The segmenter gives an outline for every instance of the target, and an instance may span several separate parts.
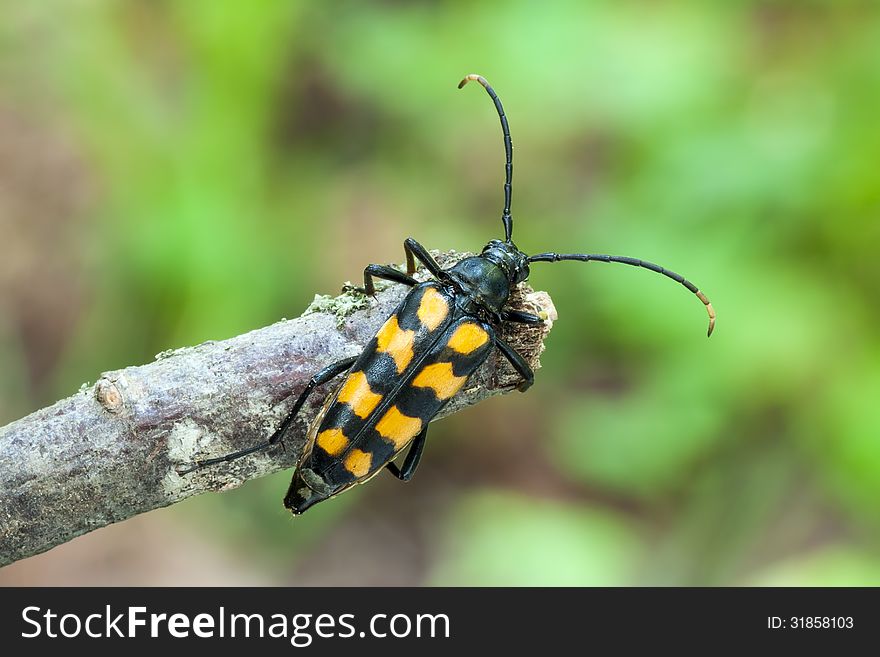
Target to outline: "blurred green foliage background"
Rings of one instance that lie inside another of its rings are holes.
[[[280,506],[289,472],[142,516],[2,570],[0,583],[583,584],[880,584],[880,342],[877,332],[880,228],[880,17],[874,3],[851,1],[624,2],[269,2],[48,1],[4,4],[0,48],[0,424],[71,393],[106,370],[150,361],[161,350],[234,335],[301,312],[315,293],[332,293],[371,262],[400,262],[406,235],[437,249],[476,250],[501,232],[502,143],[492,104],[479,88],[454,89],[466,72],[485,74],[504,100],[515,144],[514,237],[523,250],[604,251],[649,259],[687,275],[708,293],[720,315],[715,336],[705,340],[705,314],[696,299],[666,279],[627,267],[570,263],[533,267],[532,285],[550,291],[560,312],[534,386],[526,395],[497,398],[435,425],[419,475],[408,486],[384,476],[295,520]]]

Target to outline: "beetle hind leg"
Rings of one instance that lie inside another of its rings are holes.
[[[298,414],[304,404],[315,388],[326,383],[340,374],[350,369],[358,357],[356,356],[338,361],[327,366],[314,375],[298,397],[292,408],[280,426],[268,440],[248,448],[219,457],[201,460],[197,460],[188,466],[177,470],[178,475],[186,474],[205,467],[225,462],[229,462],[237,459],[269,448],[280,442],[282,437]]]
[[[387,463],[386,467],[390,473],[400,480],[406,482],[410,480],[416,471],[424,449],[428,429],[427,425],[414,439],[405,458],[402,469],[400,468],[392,461]]]

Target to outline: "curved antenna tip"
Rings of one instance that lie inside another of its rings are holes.
[[[513,147],[508,124],[500,99],[484,77],[473,73],[465,76],[458,85],[459,90],[470,81],[475,81],[483,86],[493,102],[500,121],[504,141],[505,157],[504,205],[502,215],[502,221],[504,226],[506,242],[510,243],[513,226],[510,210],[512,190],[513,158]]]
[[[482,86],[486,87],[488,84],[486,80],[481,76],[477,74],[469,74],[463,78],[458,85],[459,89],[463,88],[469,81],[475,81],[479,82]]]
[[[709,324],[707,333],[707,337],[711,336],[714,330],[716,319],[716,314],[712,305],[707,298],[701,291],[697,291],[696,294],[706,307],[709,317]]]

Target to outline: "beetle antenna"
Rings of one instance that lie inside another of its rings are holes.
[[[711,336],[715,325],[716,315],[711,303],[698,287],[682,276],[653,263],[630,257],[599,254],[570,254],[542,253],[528,257],[528,262],[580,261],[585,262],[593,261],[621,263],[644,268],[661,274],[681,284],[697,296],[706,307],[709,317],[709,323],[707,336]]]
[[[484,87],[493,101],[499,116],[502,128],[506,158],[504,192],[504,207],[502,217],[505,233],[505,242],[511,242],[512,232],[512,219],[510,210],[512,187],[512,153],[513,149],[508,122],[499,98],[494,90],[482,76],[475,74],[468,74],[458,85],[459,90],[470,81],[476,81]]]

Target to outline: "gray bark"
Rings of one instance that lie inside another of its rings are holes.
[[[104,373],[94,385],[0,429],[0,566],[39,553],[84,533],[201,493],[235,488],[250,479],[294,466],[303,452],[306,430],[325,398],[339,384],[335,380],[314,393],[286,437],[284,446],[181,476],[176,469],[199,459],[220,456],[265,440],[284,417],[293,400],[317,370],[334,361],[358,354],[406,293],[406,286],[377,282],[378,293],[374,300],[349,289],[336,298],[318,297],[300,318],[282,321],[237,337],[158,354],[156,362]],[[511,299],[511,307],[530,310],[548,318],[544,328],[510,324],[501,333],[535,368],[555,313],[549,296],[522,285]],[[513,390],[520,378],[496,351],[440,415],[447,415],[490,396]],[[434,254],[445,267],[461,254]]]

